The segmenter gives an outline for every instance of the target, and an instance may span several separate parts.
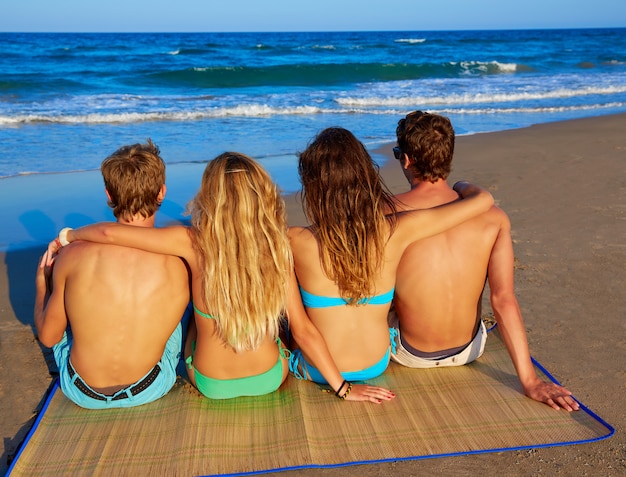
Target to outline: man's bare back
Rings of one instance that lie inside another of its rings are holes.
[[[514,291],[514,258],[509,219],[503,211],[494,206],[489,211],[436,236],[415,242],[404,253],[397,271],[394,304],[397,315],[390,315],[390,323],[398,332],[397,352],[391,358],[406,366],[415,367],[456,366],[470,363],[483,353],[487,335],[481,319],[481,299],[486,277],[489,284],[491,306],[501,334],[526,395],[556,409],[577,410],[578,406],[568,390],[538,378],[532,363],[522,316]],[[394,148],[394,154],[410,186],[410,191],[395,196],[399,210],[431,208],[456,200],[457,194],[446,182],[451,170],[455,141],[454,129],[447,117],[415,110],[399,121],[396,131],[398,147]]]
[[[481,299],[492,249],[499,235],[507,233],[503,229],[508,222],[503,212],[495,206],[490,211],[438,235],[415,242],[405,252],[398,268],[394,308],[402,320],[402,337],[413,347],[424,352],[434,352],[458,347],[468,343],[473,337],[479,324]],[[458,194],[443,181],[433,184],[429,182],[408,192],[396,196],[398,210],[422,209],[438,206],[458,199]]]
[[[107,394],[111,394],[144,376],[160,359],[168,339],[180,321],[189,300],[188,273],[183,261],[177,257],[154,254],[130,248],[81,242],[76,242],[62,249],[54,265],[55,283],[65,288],[65,309],[70,322],[74,340],[70,355],[71,363],[80,376],[95,390]]]

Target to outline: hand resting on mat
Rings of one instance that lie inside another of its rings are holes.
[[[568,390],[559,385],[541,380],[541,379],[537,377],[530,385],[524,385],[524,393],[529,397],[535,400],[546,404],[557,410],[562,408],[568,411],[579,411],[579,403],[572,397],[572,393]]]

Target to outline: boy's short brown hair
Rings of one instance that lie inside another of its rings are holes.
[[[144,218],[148,218],[155,214],[161,204],[158,197],[162,187],[165,183],[165,164],[159,153],[159,148],[148,138],[146,144],[135,144],[121,147],[103,161],[101,165],[101,170],[106,188],[110,197],[108,205],[113,208],[113,212],[116,218],[129,220],[138,215]]]

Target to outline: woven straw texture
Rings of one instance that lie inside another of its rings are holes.
[[[191,386],[181,381],[163,399],[137,408],[97,411],[88,411],[75,406],[56,388],[35,430],[30,436],[10,473],[12,477],[39,475],[193,475],[236,474],[299,467],[317,467],[452,455],[457,454],[579,443],[605,438],[612,434],[612,428],[585,408],[577,413],[558,411],[524,397],[507,352],[497,331],[490,332],[485,353],[477,362],[462,367],[425,370],[411,370],[392,363],[384,375],[370,382],[393,389],[397,397],[392,401],[381,404],[343,402],[312,383],[299,381],[290,376],[280,390],[267,396],[216,401],[204,398]]]

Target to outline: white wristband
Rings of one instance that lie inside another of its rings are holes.
[[[67,227],[62,229],[59,233],[58,237],[59,241],[63,247],[64,246],[69,245],[70,242],[67,239],[67,234],[72,228]]]

